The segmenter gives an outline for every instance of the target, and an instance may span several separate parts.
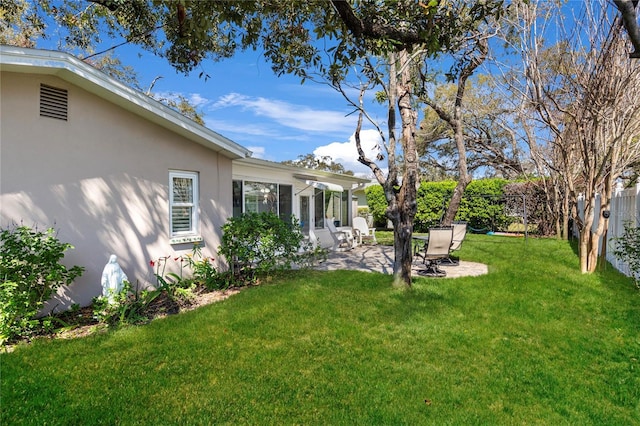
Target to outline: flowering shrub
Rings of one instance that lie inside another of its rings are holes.
[[[192,270],[193,274],[192,278],[196,283],[205,285],[209,289],[217,288],[218,284],[218,275],[214,265],[215,259],[212,257],[206,257],[202,255],[201,247],[196,243],[193,248],[191,253],[184,256],[188,267]]]
[[[156,269],[154,273],[157,279],[158,287],[174,293],[179,288],[188,288],[197,285],[203,285],[210,289],[218,289],[224,287],[224,283],[221,279],[214,266],[215,259],[212,257],[205,257],[202,253],[202,249],[198,243],[194,243],[191,253],[173,258],[174,261],[179,263],[179,273],[171,272],[165,272],[167,265],[171,258],[170,256],[165,256],[149,262],[150,266]],[[191,277],[185,276],[185,269],[191,270]]]
[[[45,303],[61,285],[69,285],[84,272],[84,267],[74,266],[68,269],[60,263],[65,251],[74,247],[70,244],[59,242],[54,229],[50,228],[43,232],[26,226],[21,226],[13,228],[0,230],[0,343],[19,337],[27,337],[36,333],[39,329],[51,326],[49,318],[41,319],[35,318]]]
[[[158,298],[163,294],[168,297],[169,304],[165,304],[160,308],[166,311],[177,310],[184,302],[189,303],[195,298],[194,290],[198,284],[206,285],[209,289],[217,283],[217,275],[212,263],[215,259],[203,257],[200,246],[195,244],[190,254],[174,257],[164,256],[156,260],[150,260],[149,265],[153,268],[157,283],[155,290],[133,291],[130,283],[126,282],[122,291],[116,295],[111,304],[104,296],[94,298],[94,317],[101,322],[111,324],[134,324],[148,321],[153,314],[149,310],[164,301]],[[172,261],[179,263],[179,272],[166,272],[167,267]],[[185,275],[186,269],[191,269],[192,276]]]
[[[156,288],[160,292],[165,291],[170,298],[175,299],[188,299],[193,297],[193,290],[195,289],[195,285],[191,279],[184,277],[183,273],[185,266],[185,259],[181,256],[172,259],[180,264],[179,273],[171,272],[165,272],[166,267],[172,256],[164,256],[155,261],[149,261],[150,266],[156,268],[155,273],[157,284]]]
[[[194,291],[198,283],[206,284],[205,280],[215,276],[215,270],[210,262],[214,260],[202,257],[200,248],[196,243],[192,252],[187,255],[174,257],[170,256],[164,256],[156,260],[149,261],[149,265],[153,268],[157,282],[156,289],[152,290],[134,291],[127,281],[121,292],[115,296],[111,304],[106,297],[97,297],[93,299],[94,318],[101,322],[111,324],[135,324],[148,321],[154,313],[149,311],[152,306],[162,302],[161,295],[167,295],[169,303],[160,308],[165,311],[179,310],[179,306],[185,302],[190,303],[195,297]],[[166,272],[167,265],[173,261],[179,263],[179,272]],[[185,277],[185,267],[193,270],[193,277]]]

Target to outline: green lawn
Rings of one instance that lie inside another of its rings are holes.
[[[515,424],[640,425],[640,294],[629,279],[608,268],[593,275],[579,274],[577,257],[569,243],[551,240],[469,235],[460,252],[461,258],[489,264],[488,276],[454,279],[416,279],[412,290],[393,289],[391,276],[349,271],[323,272],[297,272],[246,290],[222,302],[144,325],[73,340],[43,340],[0,356],[1,391],[0,424],[154,424],[313,424],[322,425]]]

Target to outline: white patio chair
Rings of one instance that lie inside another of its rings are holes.
[[[364,241],[370,241],[377,245],[377,240],[375,234],[375,228],[369,228],[365,218],[359,216],[353,218],[353,228],[355,236],[358,240],[358,244],[363,244]]]
[[[338,230],[334,223],[332,218],[327,221],[327,226],[329,230],[331,236],[334,242],[332,249],[334,251],[345,251],[349,250],[353,248],[353,236],[349,233],[345,231]]]

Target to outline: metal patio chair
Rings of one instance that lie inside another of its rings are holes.
[[[455,222],[452,224],[453,228],[453,237],[451,246],[449,250],[449,254],[446,259],[442,260],[442,264],[450,265],[452,266],[459,265],[459,259],[451,256],[451,252],[459,250],[466,236],[467,228],[467,222]]]
[[[426,266],[425,269],[418,271],[418,275],[433,277],[442,277],[446,276],[446,272],[440,269],[439,266],[440,262],[448,257],[453,238],[453,228],[450,227],[429,228],[429,237],[424,254],[421,255]]]

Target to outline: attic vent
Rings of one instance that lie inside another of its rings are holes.
[[[68,94],[67,90],[53,87],[42,84],[40,86],[40,116],[52,118],[67,121],[68,99]]]

